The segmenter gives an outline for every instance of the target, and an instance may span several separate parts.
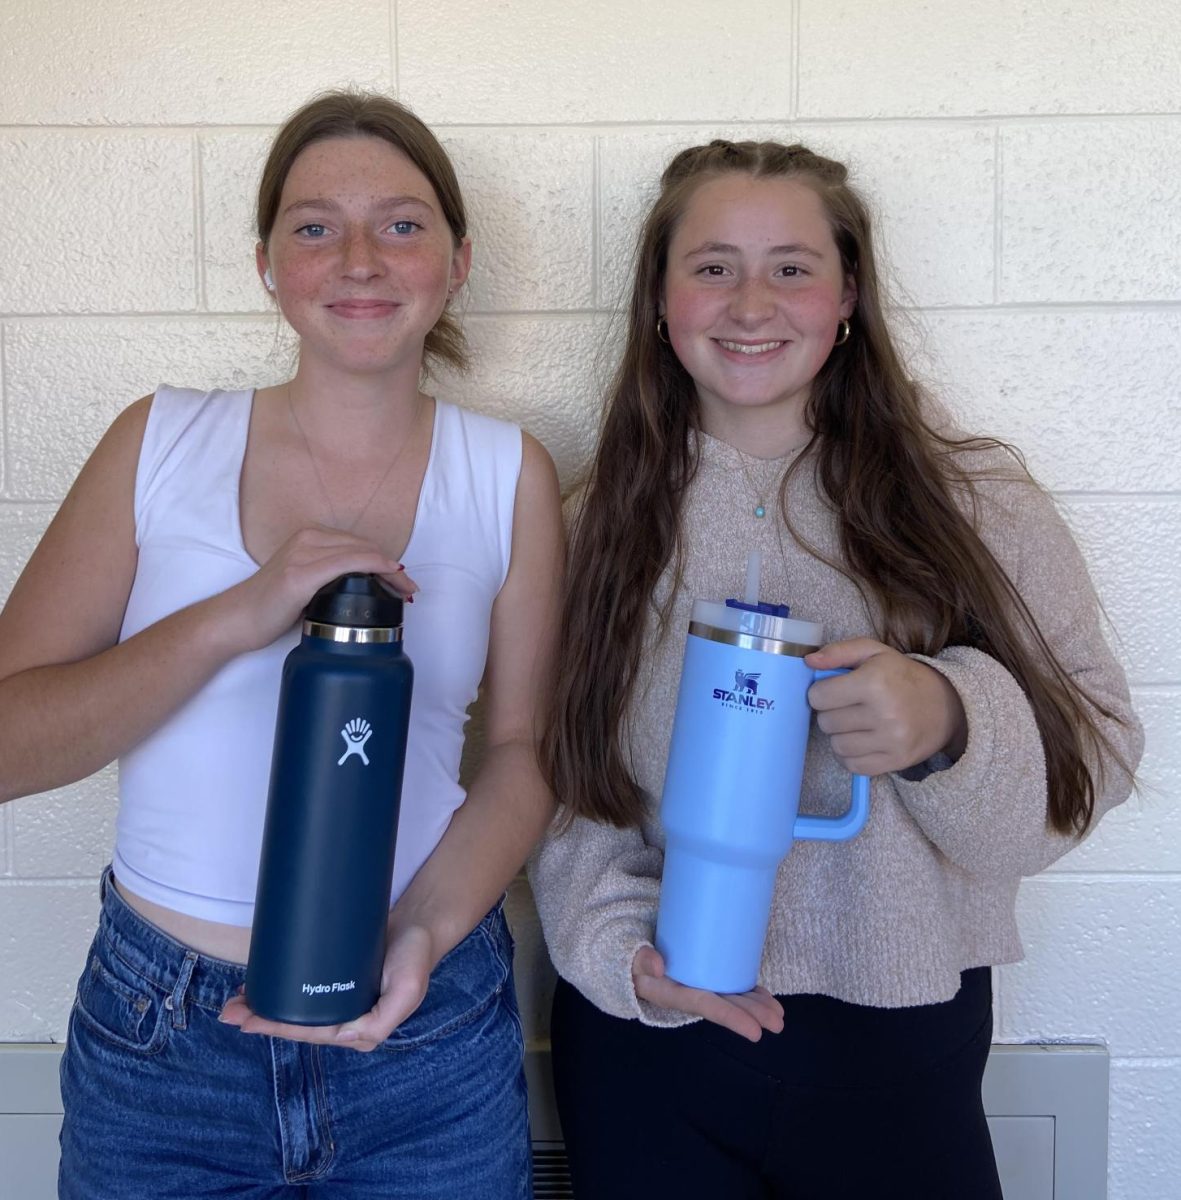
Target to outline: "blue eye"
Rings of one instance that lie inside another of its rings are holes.
[[[421,227],[415,222],[409,219],[399,219],[391,224],[390,229],[400,235],[407,235]]]
[[[321,224],[315,223],[310,223],[299,228],[297,232],[305,235],[310,238],[320,238],[326,231],[326,227]]]

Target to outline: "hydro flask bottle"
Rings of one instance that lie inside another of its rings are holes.
[[[253,1011],[272,1020],[305,1025],[327,1025],[354,1019],[370,1009],[379,996],[412,688],[412,667],[402,648],[402,601],[370,575],[348,574],[319,589],[305,610],[300,644],[288,655],[283,668],[246,985],[246,999]]]
[[[671,978],[687,985],[725,993],[746,992],[756,985],[778,867],[796,839],[847,840],[862,830],[869,812],[869,779],[852,776],[850,809],[841,817],[797,816],[811,713],[806,694],[813,681],[845,671],[815,671],[804,664],[803,656],[823,644],[821,626],[792,618],[786,605],[732,601],[721,603],[699,600],[693,603],[661,807],[666,846],[655,942]]]

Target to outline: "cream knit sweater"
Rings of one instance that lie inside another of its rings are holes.
[[[956,993],[963,968],[1016,961],[1023,955],[1013,912],[1019,879],[1043,869],[1076,843],[1047,829],[1044,754],[1031,709],[1015,680],[988,655],[955,645],[924,661],[946,676],[961,696],[968,722],[967,751],[952,765],[944,759],[873,780],[870,819],[861,835],[845,843],[798,842],[781,865],[759,981],[776,994],[819,993],[866,1005],[898,1007],[946,1000]],[[558,972],[605,1012],[655,1025],[679,1025],[695,1019],[636,999],[629,970],[636,951],[653,940],[664,841],[658,814],[691,601],[742,595],[748,550],[763,552],[762,598],[790,604],[794,617],[821,622],[828,641],[875,634],[874,617],[854,585],[794,542],[778,520],[773,491],[764,520],[754,517],[756,481],[731,446],[701,434],[701,466],[684,502],[683,523],[688,532],[683,586],[676,597],[669,635],[657,641],[654,622],[648,629],[644,672],[631,705],[625,745],[648,807],[642,829],[621,830],[580,819],[564,835],[547,837],[530,861],[529,874],[549,951]],[[1130,707],[1126,679],[1104,640],[1094,592],[1078,549],[1049,498],[1005,467],[978,485],[977,520],[985,540],[1009,573],[1065,668],[1100,702],[1126,722],[1103,727],[1133,768],[1142,750],[1142,731]],[[849,777],[813,724],[800,806],[802,812],[836,814],[848,806]],[[810,462],[804,462],[789,485],[788,505],[800,534],[829,557],[838,558],[836,520],[817,494]],[[1108,761],[1095,818],[1127,797],[1131,787],[1127,774]],[[667,571],[659,586],[661,599],[673,584]],[[991,452],[978,460],[997,467],[1001,460]]]

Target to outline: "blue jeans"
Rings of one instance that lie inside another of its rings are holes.
[[[60,1074],[64,1107],[59,1193],[62,1200],[195,1200],[207,1197],[408,1200],[521,1200],[533,1194],[521,1031],[511,975],[512,941],[499,906],[439,963],[422,1006],[371,1054],[244,1034],[216,1019],[224,1003],[244,983],[244,967],[197,954],[144,920],[120,896],[106,872],[100,922],[78,989]]]

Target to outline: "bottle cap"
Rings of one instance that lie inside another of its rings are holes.
[[[726,607],[775,617],[786,618],[790,617],[790,609],[788,605],[768,602],[754,601],[740,601],[730,597],[725,602]]]
[[[305,620],[319,624],[363,629],[376,628],[400,628],[403,623],[403,601],[371,574],[351,573],[337,578],[317,591],[304,611]]]

